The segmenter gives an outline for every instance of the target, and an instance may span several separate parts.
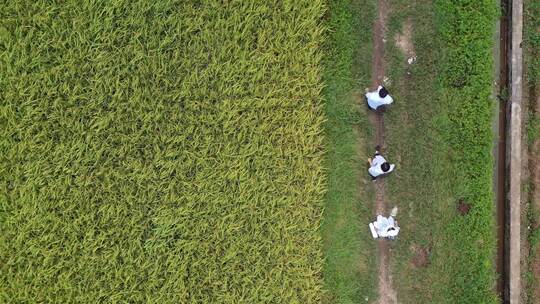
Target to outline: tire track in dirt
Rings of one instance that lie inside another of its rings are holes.
[[[377,15],[374,23],[373,40],[372,75],[371,81],[372,89],[375,89],[378,85],[383,83],[384,77],[384,37],[386,30],[386,24],[389,6],[386,0],[377,0]],[[379,304],[390,304],[397,303],[397,295],[392,285],[392,277],[390,271],[390,248],[388,242],[384,239],[378,239],[379,264],[378,277],[378,282]],[[385,149],[384,132],[384,118],[382,113],[376,113],[370,110],[369,115],[370,122],[375,128],[375,137],[374,142],[383,150]],[[379,179],[374,182],[376,194],[376,214],[384,214],[386,207],[385,197],[386,189],[386,184],[384,179]]]

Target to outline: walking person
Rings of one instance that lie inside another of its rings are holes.
[[[390,217],[385,217],[379,214],[377,217],[377,220],[369,224],[370,229],[374,238],[387,238],[392,240],[396,238],[399,233],[400,229],[397,222],[398,221],[394,219],[397,215],[397,207],[393,207]]]
[[[365,96],[366,96],[367,101],[368,105],[372,110],[377,111],[381,110],[385,107],[389,105],[393,102],[393,99],[389,94],[385,87],[381,86],[378,86],[377,90],[372,92],[366,92]],[[368,89],[365,90],[368,91]]]
[[[384,176],[388,174],[394,170],[395,166],[394,164],[391,164],[379,153],[380,147],[378,146],[377,145],[373,160],[372,158],[368,158],[368,162],[370,166],[368,170],[369,175],[371,176],[372,180],[375,180],[380,177]]]

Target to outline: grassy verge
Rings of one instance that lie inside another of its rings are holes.
[[[525,41],[524,45],[525,51],[525,59],[528,83],[528,87],[536,86],[540,81],[540,57],[536,56],[540,51],[540,34],[539,30],[540,24],[540,5],[539,1],[529,0],[524,2],[524,35]]]
[[[448,116],[449,124],[444,131],[450,146],[454,177],[458,182],[454,191],[455,199],[463,199],[471,204],[471,212],[465,217],[455,216],[445,230],[446,240],[451,244],[449,252],[459,250],[460,255],[454,260],[455,264],[446,268],[453,279],[446,289],[449,298],[454,299],[453,303],[464,303],[497,302],[493,292],[494,274],[493,263],[495,246],[494,227],[494,201],[492,185],[493,176],[492,139],[493,99],[491,98],[493,77],[492,58],[492,40],[497,9],[496,2],[491,0],[473,1],[455,1],[441,0],[436,2],[435,9],[438,15],[438,31],[442,37],[443,51],[442,73],[439,79],[442,87],[441,100],[449,109]]]
[[[0,302],[69,303],[318,303],[321,299],[323,261],[319,231],[324,187],[321,85],[322,1],[230,1],[225,5],[212,1],[61,1],[3,1],[0,13],[0,205]]]
[[[492,1],[392,1],[392,12],[387,48],[388,73],[391,83],[389,87],[397,102],[386,116],[388,156],[397,163],[398,170],[388,179],[389,203],[400,206],[398,218],[402,227],[400,238],[394,249],[395,280],[400,301],[407,303],[495,303],[494,284],[495,280],[494,265],[495,240],[492,183],[493,164],[491,126],[494,100],[490,98],[492,86],[492,34],[495,26],[496,4]],[[403,52],[393,44],[395,34],[400,33],[405,22],[412,23],[412,40],[417,60],[410,66]],[[469,204],[471,208],[467,215],[459,215],[456,208],[459,199]]]
[[[374,5],[370,2],[345,0],[331,1],[326,19],[328,28],[327,35],[324,81],[326,86],[323,92],[326,100],[325,109],[327,120],[325,125],[328,149],[326,164],[328,168],[328,190],[325,200],[325,211],[321,229],[324,243],[325,266],[324,272],[326,295],[324,303],[362,303],[367,299],[371,302],[376,296],[375,245],[366,229],[367,225],[371,218],[372,200],[368,191],[370,184],[365,184],[363,167],[365,136],[358,130],[366,128],[367,122],[361,102],[361,88],[369,86],[371,53],[372,28]]]
[[[526,138],[529,149],[529,160],[533,171],[535,166],[539,166],[540,154],[538,141],[540,140],[540,113],[537,112],[536,100],[540,93],[540,3],[537,1],[524,1],[524,50],[525,74],[526,84],[525,88],[526,92],[524,95],[529,97],[529,110],[528,114]],[[538,265],[540,265],[540,202],[535,201],[534,195],[540,191],[532,178],[531,178],[527,188],[529,196],[528,224],[531,229],[527,231],[529,244],[528,268],[526,280],[527,283],[525,291],[527,298],[527,303],[535,304],[540,302],[540,282]]]

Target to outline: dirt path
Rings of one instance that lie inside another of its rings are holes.
[[[377,17],[374,24],[373,41],[374,45],[373,49],[372,70],[372,76],[371,80],[372,89],[383,83],[384,77],[384,37],[386,30],[386,24],[389,6],[386,0],[377,0]],[[378,283],[379,298],[378,303],[385,304],[397,303],[397,295],[392,286],[392,279],[390,271],[390,250],[388,242],[383,239],[378,239],[379,260]],[[384,135],[384,118],[382,114],[376,114],[370,110],[370,122],[374,125],[376,130],[374,142],[384,150],[385,146]],[[385,179],[380,179],[375,182],[376,200],[376,214],[382,214],[387,212],[385,198]]]
[[[373,31],[373,50],[372,67],[371,88],[372,90],[376,89],[378,85],[382,84],[384,79],[384,65],[383,61],[384,57],[384,36],[386,29],[386,23],[388,12],[388,5],[385,0],[378,0],[377,5],[377,17],[374,24]],[[378,115],[371,111],[370,112],[370,120],[376,129],[374,142],[379,145],[384,149],[384,121],[382,115]],[[378,198],[377,206],[381,205]],[[379,207],[377,207],[377,212],[379,212]]]
[[[377,0],[377,17],[374,24],[373,35],[373,48],[372,71],[372,76],[371,80],[373,88],[375,88],[383,82],[384,76],[384,66],[383,62],[384,56],[383,57],[384,47],[384,36],[386,29],[386,24],[388,13],[388,5],[385,0]]]
[[[397,304],[397,294],[392,285],[392,278],[389,267],[390,262],[389,245],[386,240],[379,240],[378,247],[380,255],[379,266],[378,280],[379,304]]]

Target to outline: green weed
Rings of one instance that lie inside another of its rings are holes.
[[[494,291],[495,274],[493,265],[495,248],[493,196],[492,184],[493,170],[491,125],[494,101],[491,97],[492,79],[492,35],[497,14],[495,1],[433,1],[392,1],[393,12],[389,19],[411,20],[413,32],[412,40],[417,59],[414,64],[409,65],[404,54],[392,43],[387,43],[388,76],[392,83],[388,86],[395,99],[394,107],[386,114],[388,157],[395,160],[398,169],[388,181],[389,202],[400,207],[398,217],[402,230],[393,252],[395,260],[394,269],[399,299],[404,303],[497,303]],[[417,267],[411,262],[419,246],[429,249],[429,264]],[[464,200],[472,206],[470,212],[462,217],[456,212],[458,200]],[[387,37],[393,37],[402,27],[398,24],[393,24]]]
[[[327,25],[323,81],[325,85],[324,93],[326,118],[325,127],[328,149],[326,162],[328,181],[328,191],[325,197],[325,209],[321,229],[324,247],[324,287],[326,292],[323,303],[361,303],[367,300],[372,301],[376,298],[375,244],[366,229],[369,222],[372,218],[372,200],[368,191],[370,184],[361,183],[365,172],[361,165],[368,156],[358,152],[364,150],[365,141],[359,130],[366,128],[367,122],[360,114],[358,104],[362,101],[356,93],[369,84],[371,53],[371,27],[374,9],[372,4],[361,5],[357,1],[343,0],[330,2],[325,20]]]
[[[540,86],[540,5],[538,1],[524,1],[524,27],[523,32],[524,38],[523,45],[525,69],[526,89],[529,105],[526,129],[526,137],[529,150],[529,158],[532,159],[538,156],[538,151],[535,151],[534,144],[540,137],[540,116],[536,109],[536,100]],[[538,191],[535,187],[532,177],[527,185],[529,200],[528,219],[527,217],[529,228],[527,238],[529,242],[529,248],[527,264],[528,268],[526,275],[527,289],[526,287],[527,303],[538,303],[539,299],[537,298],[539,279],[534,274],[534,269],[535,265],[540,259],[537,253],[540,242],[540,229],[537,228],[540,221],[540,211],[532,195],[535,190]]]
[[[531,86],[537,85],[540,80],[540,59],[538,55],[540,48],[540,18],[539,14],[540,10],[540,3],[537,1],[524,1],[524,41],[523,45],[525,52],[525,61],[527,65],[527,73],[528,85]]]

